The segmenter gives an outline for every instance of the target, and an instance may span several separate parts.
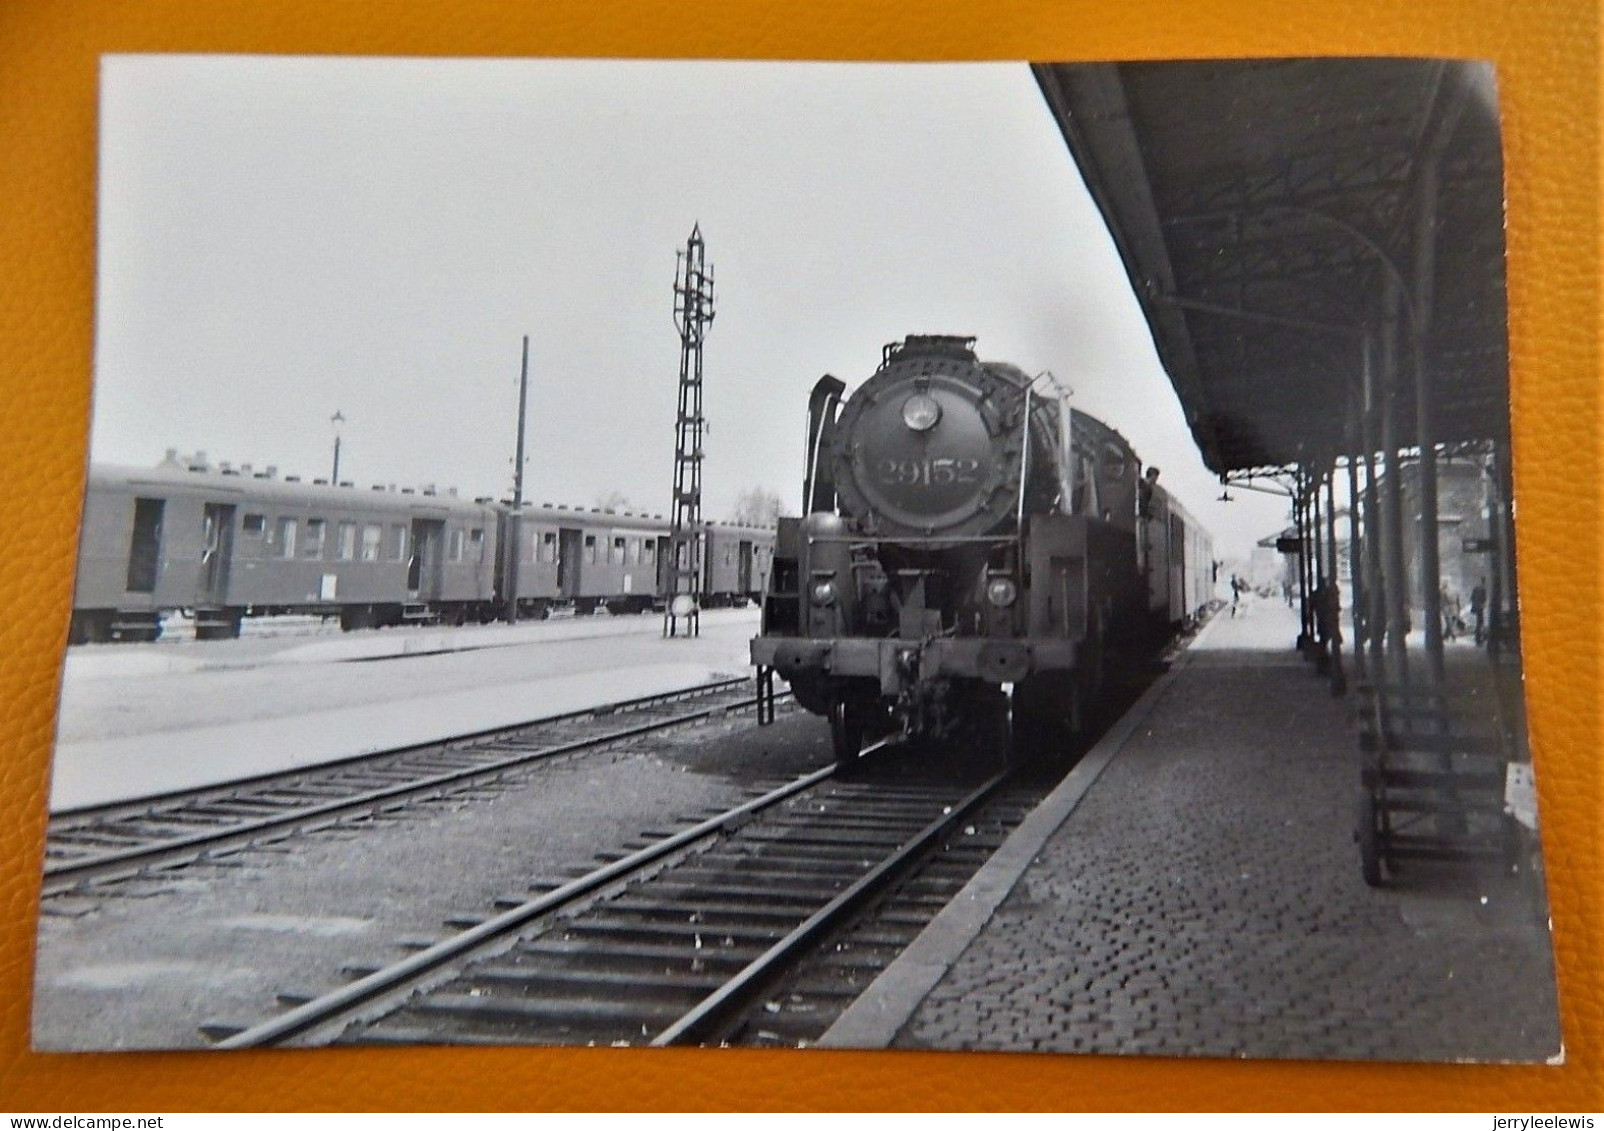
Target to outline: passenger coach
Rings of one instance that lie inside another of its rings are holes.
[[[515,571],[519,616],[542,618],[555,609],[570,606],[581,616],[604,609],[612,613],[639,613],[660,605],[668,591],[669,526],[663,519],[599,509],[588,511],[545,505],[524,507],[517,539],[517,561]],[[768,528],[730,524],[704,524],[702,606],[715,607],[760,600],[772,564],[774,531]],[[501,544],[512,545],[510,508],[500,513]],[[513,585],[503,577],[498,587],[504,593]]]
[[[495,512],[489,506],[445,495],[309,484],[243,468],[193,469],[169,464],[154,468],[92,467],[85,505],[71,636],[73,642],[156,639],[163,611],[192,610],[197,638],[236,637],[245,614],[308,613],[338,615],[344,628],[368,627],[442,615],[456,619],[478,614],[493,598]]]
[[[659,517],[548,506],[523,508],[515,563],[505,551],[511,544],[511,506],[432,491],[376,487],[368,491],[240,468],[179,460],[174,453],[158,467],[92,466],[86,495],[71,632],[72,643],[157,639],[164,613],[179,611],[193,617],[197,639],[237,637],[244,617],[291,613],[337,616],[345,630],[412,623],[488,621],[504,614],[515,575],[519,615],[542,618],[554,611],[629,613],[660,606],[667,591],[665,562],[670,527]],[[701,604],[711,607],[760,600],[772,566],[774,531],[759,527],[705,524]]]

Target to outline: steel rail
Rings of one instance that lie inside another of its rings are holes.
[[[820,936],[839,925],[843,919],[896,879],[907,865],[992,796],[1008,777],[1006,773],[993,777],[915,835],[864,876],[809,917],[651,1041],[652,1047],[707,1043],[720,1039],[739,1019],[739,1015],[777,977],[792,966],[797,956],[813,946]]]
[[[201,858],[219,849],[246,845],[266,834],[276,834],[313,822],[339,820],[398,801],[433,794],[478,780],[497,776],[527,764],[672,728],[749,705],[745,700],[737,705],[723,704],[514,755],[497,760],[307,806],[297,806],[280,813],[232,824],[219,830],[201,832],[63,862],[45,868],[42,896],[60,895],[103,873],[150,865],[171,859],[173,863]],[[367,757],[378,757],[436,746],[448,746],[461,740],[452,739]]]
[[[831,777],[838,768],[831,764],[732,809],[708,819],[494,917],[396,963],[295,1008],[278,1017],[225,1038],[212,1047],[226,1049],[272,1046],[331,1022],[339,1016],[440,967],[547,914],[588,895],[702,839],[727,830],[733,822],[777,804]]]

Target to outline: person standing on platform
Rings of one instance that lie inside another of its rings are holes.
[[[1342,642],[1340,622],[1341,605],[1339,591],[1332,581],[1326,580],[1313,592],[1313,598],[1317,637],[1323,649],[1329,651],[1332,646]]]
[[[1486,610],[1487,594],[1485,579],[1481,579],[1473,589],[1470,596],[1470,610],[1474,620],[1474,640],[1477,645],[1483,644],[1485,640],[1485,624],[1484,619]]]
[[[1346,693],[1346,677],[1341,665],[1341,644],[1343,640],[1340,619],[1341,609],[1340,592],[1334,579],[1326,579],[1311,594],[1318,646],[1316,670],[1318,674],[1332,676],[1332,694],[1339,696]]]

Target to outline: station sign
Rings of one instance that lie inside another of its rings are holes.
[[[1492,538],[1463,538],[1462,543],[1462,552],[1469,554],[1474,553],[1491,553],[1494,547]]]
[[[1295,537],[1278,537],[1275,546],[1277,552],[1287,555],[1297,555],[1302,553],[1301,540]]]

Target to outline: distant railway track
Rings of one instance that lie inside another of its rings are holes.
[[[780,1038],[763,1025],[781,1011],[768,995],[794,987],[810,963],[832,965],[847,931],[893,890],[954,846],[966,877],[1035,800],[1005,786],[1003,776],[976,782],[857,780],[832,766],[795,779],[673,834],[657,834],[647,845],[557,885],[533,885],[529,897],[499,901],[495,910],[446,938],[382,968],[349,969],[355,980],[326,994],[281,994],[290,1010],[248,1028],[214,1023],[203,1030],[224,1048],[327,1044],[647,1044],[776,1043]],[[842,1008],[857,994],[850,976],[822,989],[815,975],[807,992],[786,992],[819,1025],[834,1007]],[[931,887],[922,877],[911,898],[924,904],[915,922],[899,911],[906,942],[963,881],[951,876]],[[1002,807],[1005,816],[980,816],[986,807]],[[982,823],[993,832],[972,845]]]
[[[532,722],[201,789],[59,813],[49,822],[42,893],[46,898],[227,855],[296,835],[404,808],[410,804],[477,788],[548,758],[586,752],[757,705],[750,679],[735,679],[629,700]]]

